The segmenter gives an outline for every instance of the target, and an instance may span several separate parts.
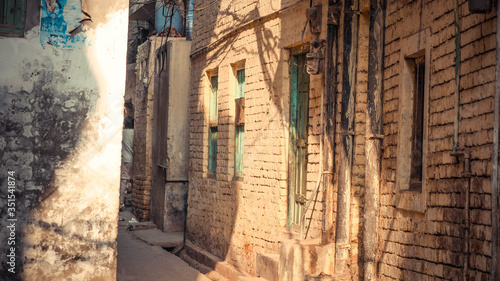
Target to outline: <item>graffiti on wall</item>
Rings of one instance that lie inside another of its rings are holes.
[[[40,41],[43,47],[47,44],[53,45],[62,49],[69,49],[80,48],[83,44],[86,38],[85,33],[80,33],[73,34],[71,33],[79,27],[83,17],[81,0],[42,0],[40,36]]]

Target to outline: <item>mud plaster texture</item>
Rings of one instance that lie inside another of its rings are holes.
[[[126,35],[128,10],[126,1],[118,1],[112,5],[101,4],[96,1],[87,1],[95,22],[86,28],[87,44],[80,49],[61,50],[51,46],[42,47],[39,42],[39,27],[36,26],[27,32],[24,38],[0,38],[0,71],[3,75],[0,79],[0,183],[0,275],[12,280],[114,280],[116,275],[116,247],[120,155],[121,147],[122,109],[125,80]],[[12,235],[8,229],[7,191],[9,170],[15,172],[15,246],[15,275],[8,271],[7,254],[10,247],[7,238]]]

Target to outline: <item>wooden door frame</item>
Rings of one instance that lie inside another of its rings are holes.
[[[297,128],[297,116],[299,105],[299,76],[298,57],[303,56],[305,57],[305,54],[308,50],[307,46],[301,46],[291,50],[290,61],[291,61],[289,71],[290,76],[289,101],[289,134],[288,167],[288,189],[287,212],[287,228],[291,230],[298,231],[300,230],[300,222],[296,222],[296,201],[295,197],[297,192],[297,167],[298,163],[297,158],[297,153],[296,142],[298,138],[297,133],[293,130]],[[306,141],[305,167],[304,176],[307,177],[307,143]],[[308,113],[306,113],[305,123],[306,133],[307,134],[308,118]],[[304,190],[303,195],[305,200],[305,194],[307,190],[306,186],[302,186]],[[309,111],[308,101],[306,105],[307,111]],[[299,214],[300,217],[303,214]]]

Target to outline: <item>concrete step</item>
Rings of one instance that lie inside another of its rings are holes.
[[[209,267],[206,266],[193,259],[188,255],[187,255],[185,251],[182,251],[179,255],[179,257],[192,267],[196,269],[201,273],[205,274],[206,277],[213,281],[229,281],[228,279],[224,277],[220,274]]]
[[[334,244],[322,245],[320,239],[297,240],[293,239],[283,241],[280,250],[279,281],[304,281],[308,274],[311,281],[330,280],[325,278],[333,273],[334,249]],[[318,277],[321,279],[313,279]]]
[[[237,281],[239,277],[249,277],[248,273],[243,272],[237,269],[233,266],[217,257],[205,250],[195,245],[191,241],[186,241],[186,245],[182,251],[179,256],[191,265],[212,279],[213,278],[212,275],[217,277],[216,273],[222,276],[227,280],[232,281]],[[186,257],[196,262],[192,264]],[[218,279],[213,279],[214,280],[220,280]]]
[[[261,277],[269,281],[279,281],[279,254],[265,254],[257,253],[256,260],[256,272],[257,276]]]
[[[128,227],[126,228],[130,231],[145,230],[152,229],[156,229],[156,225],[152,222],[151,221],[147,221],[145,222],[129,223]],[[124,220],[128,222],[131,219],[128,219]]]
[[[217,272],[215,271],[211,271],[205,275],[210,279],[214,281],[230,281],[230,280],[226,278]]]
[[[183,239],[183,232],[165,233],[158,229],[154,228],[155,229],[150,229],[136,230],[131,232],[134,237],[151,245],[158,246],[165,248],[174,248],[182,245]]]
[[[179,254],[179,257],[192,267],[196,269],[202,273],[206,275],[213,270],[213,269],[197,261],[189,256],[185,251],[181,251]]]

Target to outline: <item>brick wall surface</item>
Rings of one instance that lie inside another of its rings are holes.
[[[149,219],[151,208],[152,163],[153,113],[153,106],[155,78],[155,66],[154,62],[155,56],[156,51],[164,40],[164,39],[153,37],[138,47],[136,69],[137,86],[134,99],[135,103],[134,150],[132,201],[133,210],[135,214],[141,221]],[[143,84],[145,76],[147,79],[147,85]]]
[[[462,177],[463,161],[449,155],[453,147],[454,98],[455,86],[455,46],[454,1],[435,0],[427,1],[388,1],[386,13],[383,128],[385,134],[382,158],[382,178],[380,202],[380,276],[382,280],[458,280],[463,274],[465,241],[465,190],[468,179]],[[459,145],[470,149],[472,175],[470,189],[471,246],[469,280],[490,280],[491,262],[491,170],[495,53],[495,33],[496,19],[494,11],[488,14],[470,14],[467,1],[459,0],[459,22],[461,30],[460,107]],[[406,211],[396,208],[399,192],[396,185],[396,174],[398,131],[398,99],[402,88],[399,84],[401,64],[401,40],[424,29],[430,29],[430,80],[428,138],[427,187],[424,195],[427,201],[425,213]]]
[[[305,17],[304,9],[308,3],[302,2],[278,14],[272,13],[295,1],[284,1],[280,4],[275,1],[229,1],[223,0],[204,10],[195,11],[193,47],[190,107],[190,187],[188,203],[188,239],[245,271],[255,274],[255,253],[278,253],[280,240],[286,239],[288,180],[288,161],[289,77],[290,48],[301,45],[301,34]],[[311,76],[309,109],[307,183],[307,197],[311,196],[318,176],[319,162],[320,120],[321,94],[323,90],[324,75]],[[246,75],[245,100],[244,180],[234,181],[234,111],[235,88],[232,64],[244,62]],[[208,174],[208,116],[210,87],[207,73],[218,72],[218,140],[217,171],[215,175]],[[308,238],[320,238],[321,220],[321,191],[313,213]],[[219,42],[212,48],[198,53],[211,42]],[[246,27],[225,36],[233,29],[243,25]],[[204,5],[201,1],[195,1],[195,9]],[[311,36],[306,32],[306,41]],[[252,20],[263,17],[259,22]]]
[[[288,181],[289,66],[291,49],[301,45],[300,35],[303,27],[305,2],[282,1],[281,5],[265,1],[220,1],[206,9],[195,12],[194,30],[190,106],[190,188],[188,218],[188,238],[204,248],[244,270],[255,274],[255,253],[276,253],[282,240],[286,237]],[[465,189],[469,180],[462,177],[463,161],[449,155],[453,147],[455,75],[455,34],[453,1],[388,1],[386,13],[384,71],[382,177],[380,195],[379,240],[380,280],[456,280],[461,276],[464,263]],[[491,172],[496,17],[493,13],[482,15],[469,14],[467,1],[460,1],[459,16],[461,36],[459,145],[471,151],[470,208],[470,277],[480,280],[488,280],[491,269]],[[402,45],[409,36],[429,30],[430,67],[427,147],[426,186],[421,195],[425,202],[424,211],[408,210],[400,207],[401,194],[396,183],[397,173],[400,81]],[[350,214],[351,218],[349,267],[353,280],[361,273],[362,233],[364,198],[366,100],[368,69],[369,1],[359,1],[358,49],[356,67],[356,97]],[[244,181],[234,181],[234,88],[233,65],[245,61],[246,85]],[[311,76],[309,108],[307,183],[308,198],[313,191],[319,171],[320,115],[324,75]],[[208,135],[209,81],[207,73],[218,73],[219,80],[218,110],[219,114],[217,172],[214,176],[208,173]],[[342,55],[343,29],[339,26],[339,52],[337,72],[336,137],[336,155],[339,155],[342,78]],[[307,217],[312,217],[309,238],[320,237],[322,215],[320,190],[313,214],[309,210]],[[334,177],[334,190],[337,190],[337,172]],[[272,12],[292,5],[278,14]],[[195,1],[195,9],[203,4]],[[305,41],[311,37],[306,31]],[[336,157],[337,169],[340,160]]]

